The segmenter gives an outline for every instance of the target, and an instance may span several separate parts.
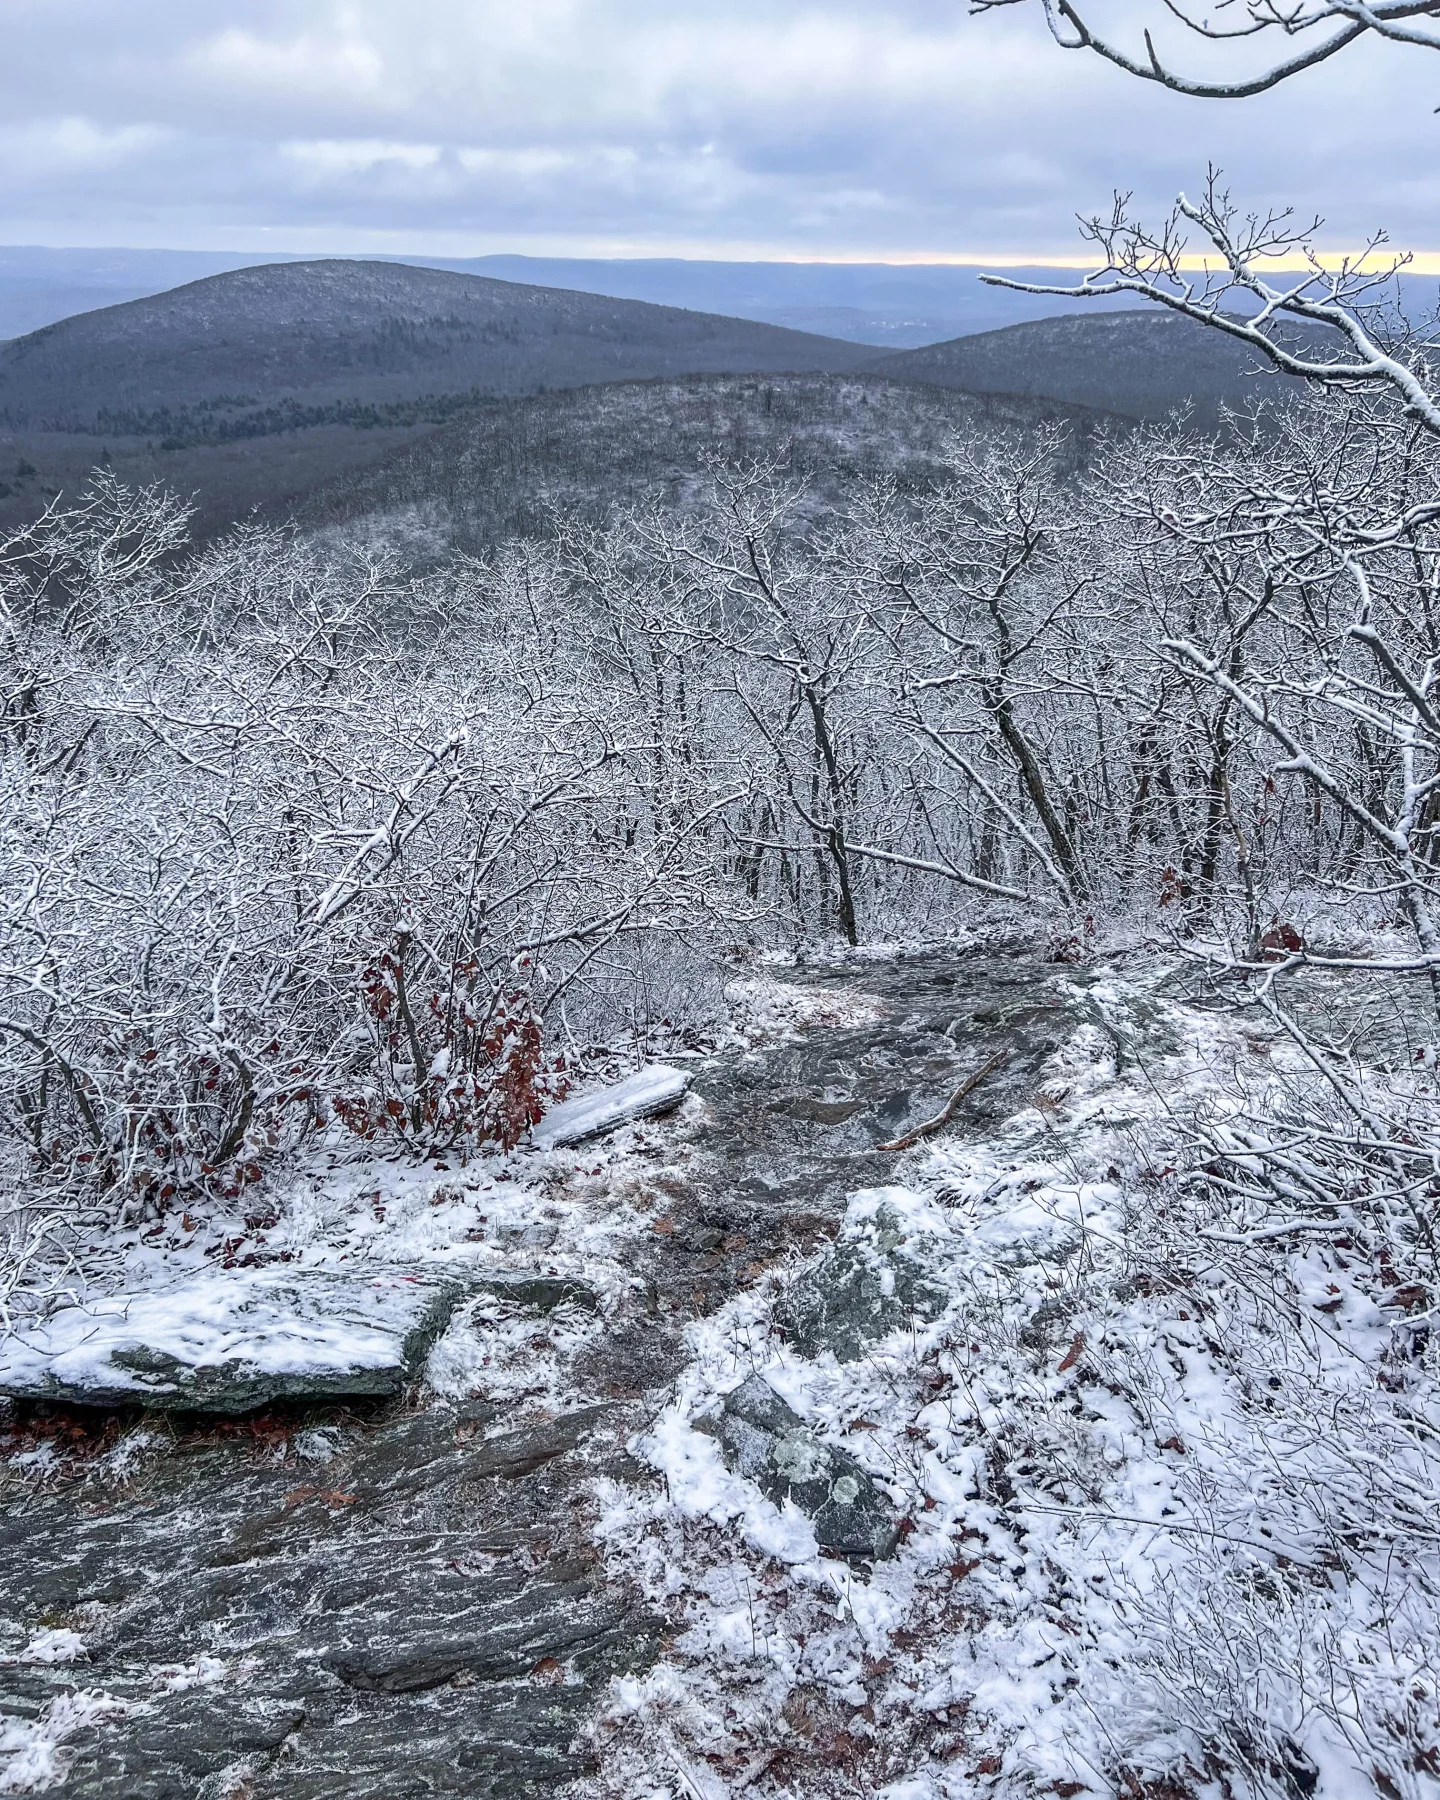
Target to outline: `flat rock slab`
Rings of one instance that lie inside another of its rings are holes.
[[[533,1129],[532,1140],[539,1149],[561,1148],[591,1139],[632,1121],[667,1113],[677,1106],[691,1083],[690,1073],[657,1063],[599,1091],[564,1102],[550,1109]]]
[[[790,1499],[810,1520],[820,1549],[859,1561],[883,1559],[893,1553],[899,1539],[899,1521],[886,1497],[851,1455],[818,1439],[788,1405],[760,1376],[752,1376],[726,1397],[718,1418],[699,1422],[718,1438],[728,1467],[754,1481],[776,1505]]]
[[[543,1800],[586,1776],[593,1759],[582,1729],[616,1674],[635,1674],[653,1661],[662,1628],[627,1585],[608,1582],[589,1536],[587,1496],[594,1478],[621,1479],[630,1466],[623,1444],[639,1420],[618,1407],[591,1406],[553,1418],[517,1417],[483,1405],[387,1411],[324,1428],[332,1451],[322,1463],[256,1451],[241,1435],[189,1430],[144,1434],[154,1446],[114,1478],[98,1467],[84,1482],[36,1492],[26,1480],[0,1491],[0,1552],[6,1619],[0,1619],[0,1792],[17,1765],[4,1733],[77,1689],[104,1693],[129,1711],[106,1708],[65,1739],[63,1800],[482,1800]],[[44,1639],[43,1620],[64,1616],[84,1624],[85,1660],[65,1664],[22,1659],[21,1643]],[[156,1680],[163,1669],[188,1672],[189,1686]],[[315,1436],[314,1426],[296,1432],[292,1446]]]
[[[280,1399],[394,1395],[418,1371],[420,1362],[467,1288],[461,1281],[408,1271],[205,1270],[163,1287],[87,1299],[0,1340],[0,1395],[101,1407],[141,1405],[164,1410],[240,1414]]]

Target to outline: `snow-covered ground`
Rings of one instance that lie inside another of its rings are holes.
[[[777,1271],[689,1334],[693,1356],[674,1401],[636,1447],[659,1478],[653,1487],[608,1490],[601,1529],[615,1566],[635,1572],[671,1622],[668,1654],[644,1677],[620,1683],[597,1737],[607,1794],[641,1797],[884,1793],[892,1800],[1021,1793],[1423,1795],[1440,1783],[1440,1466],[1434,1356],[1396,1325],[1383,1275],[1329,1235],[1280,1237],[1250,1258],[1216,1254],[1225,1208],[1185,1180],[1192,1116],[1234,1103],[1237,1057],[1262,1085],[1285,1057],[1225,1019],[1167,1008],[1179,1053],[1120,1075],[1108,1033],[1086,1025],[1055,1055],[1033,1102],[982,1142],[956,1137],[914,1154],[897,1185],[851,1196],[844,1234],[859,1243],[897,1234],[952,1294],[946,1313],[881,1342],[860,1362],[799,1358],[774,1330],[774,1305],[794,1271]],[[809,1523],[724,1468],[714,1437],[694,1426],[726,1392],[758,1371],[823,1438],[847,1448],[887,1488],[907,1522],[899,1554],[865,1574],[819,1554]],[[1116,977],[1090,993],[1120,1031],[1150,982]]]

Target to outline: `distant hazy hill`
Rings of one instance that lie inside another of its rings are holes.
[[[443,265],[502,278],[715,311],[898,350],[1064,312],[1080,303],[982,284],[977,265],[866,264],[731,262],[691,259],[576,259],[496,255]],[[1015,278],[1055,284],[1075,279],[1073,270],[1036,265],[1006,271]]]
[[[1207,428],[1217,424],[1222,405],[1238,408],[1258,397],[1278,398],[1292,384],[1262,367],[1258,354],[1220,332],[1168,311],[1137,310],[1069,315],[1025,323],[879,358],[869,366],[893,380],[914,381],[977,392],[1040,396],[1148,420],[1161,420],[1178,407],[1191,406],[1194,423]]]
[[[1070,424],[1075,453],[1081,456],[1104,416],[1077,408],[892,383],[876,376],[809,375],[688,377],[596,387],[494,404],[394,452],[382,461],[317,489],[300,511],[302,524],[334,527],[393,542],[423,556],[452,544],[479,550],[509,537],[547,530],[547,503],[592,517],[652,497],[682,507],[703,481],[707,455],[735,464],[757,457],[775,457],[789,476],[805,478],[813,502],[835,498],[853,477],[893,476],[902,487],[921,488],[939,475],[946,442],[955,431],[973,427],[1021,429],[1051,418]]]
[[[125,302],[232,269],[269,261],[310,260],[314,258],[218,252],[115,248],[58,248],[0,245],[0,340],[20,336],[75,314]]]
[[[497,255],[468,259],[421,255],[384,259],[517,283],[580,291],[755,320],[898,350],[1067,310],[1063,301],[981,285],[975,266],[748,262],[666,258],[580,259]],[[147,296],[232,269],[266,264],[319,261],[322,250],[306,255],[194,251],[4,246],[0,248],[0,339],[22,335],[73,314]],[[1062,282],[1074,276],[1066,269],[1038,266],[1009,272],[1042,282]]]
[[[874,348],[726,316],[407,265],[331,260],[245,268],[70,319],[0,347],[0,530],[34,515],[57,490],[73,494],[102,460],[128,481],[159,480],[197,499],[197,529],[208,534],[257,508],[274,518],[305,507],[322,488],[329,518],[423,510],[454,538],[476,544],[532,527],[542,493],[589,507],[642,487],[684,485],[706,450],[731,455],[777,451],[822,487],[848,468],[905,473],[932,465],[953,424],[994,415],[1013,421],[1072,408],[1083,433],[1095,412],[1153,420],[1188,402],[1198,425],[1214,425],[1222,405],[1284,390],[1275,376],[1251,376],[1254,355],[1216,332],[1160,311],[1067,314],[878,358]],[[697,376],[776,377],[784,373],[814,380],[693,380]]]
[[[671,258],[579,259],[498,254],[470,259],[419,255],[388,260],[525,284],[580,291],[761,321],[898,350],[1045,317],[1137,305],[1133,297],[1077,302],[983,285],[976,265],[746,262]],[[325,255],[149,249],[0,246],[0,339],[15,337],[73,314],[146,296],[231,269],[281,262],[313,262]],[[1436,314],[1436,278],[1402,275],[1390,295],[1419,322]],[[1011,278],[1061,285],[1076,278],[1074,269],[1035,265],[1006,268]]]
[[[219,274],[154,296],[76,316],[0,346],[0,421],[18,430],[98,430],[104,434],[212,442],[302,424],[407,424],[406,414],[434,398],[516,394],[552,387],[693,371],[848,369],[874,353],[859,346],[745,320],[404,265],[339,260],[271,265]]]

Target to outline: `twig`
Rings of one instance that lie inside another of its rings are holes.
[[[959,1085],[940,1112],[905,1134],[876,1146],[881,1151],[901,1151],[912,1146],[921,1139],[937,1132],[949,1122],[963,1100],[988,1076],[1008,1061],[1011,1053],[1008,1049],[1002,1049],[994,1054]]]

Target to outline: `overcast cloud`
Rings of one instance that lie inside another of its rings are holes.
[[[1379,46],[1350,54],[1269,96],[1238,104],[1193,102],[1142,87],[1091,59],[1059,51],[1027,7],[972,20],[962,0],[855,4],[824,0],[130,0],[0,0],[0,239],[12,243],[169,245],[219,248],[944,259],[1076,255],[1072,214],[1102,206],[1117,185],[1158,208],[1216,159],[1248,202],[1324,212],[1332,244],[1353,245],[1378,226],[1420,251],[1439,252],[1440,59]]]

